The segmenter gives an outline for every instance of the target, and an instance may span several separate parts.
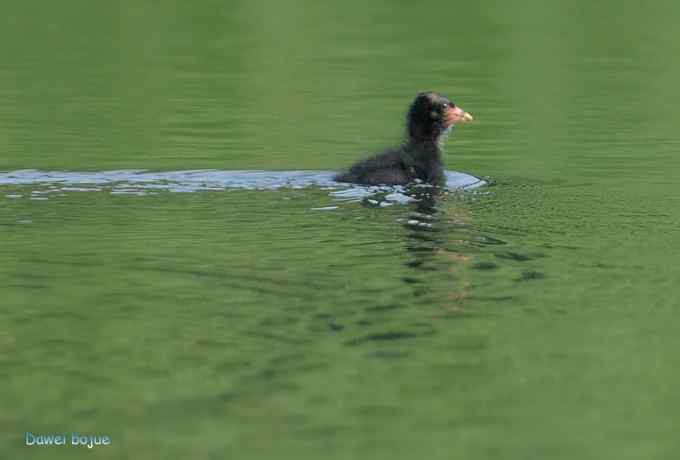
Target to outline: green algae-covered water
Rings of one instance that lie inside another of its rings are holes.
[[[228,2],[96,3],[77,1],[41,4],[9,2],[0,19],[0,351],[0,458],[223,459],[675,459],[679,453],[680,371],[680,191],[680,116],[679,5],[671,2],[456,2]],[[460,128],[446,146],[446,168],[485,178],[492,185],[435,197],[389,200],[401,191],[379,190],[376,199],[348,195],[323,183],[269,187],[258,182],[226,188],[220,180],[232,170],[337,170],[371,151],[400,141],[405,109],[417,90],[440,90],[477,117],[475,123]],[[109,446],[27,446],[27,431],[33,436],[77,433],[110,438]],[[135,182],[138,173],[119,170],[148,170],[161,175],[154,183]],[[87,178],[71,184],[64,170]],[[128,178],[114,184],[100,178]]]

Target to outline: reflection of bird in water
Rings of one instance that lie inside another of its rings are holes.
[[[405,264],[414,270],[413,275],[403,277],[403,281],[414,286],[414,295],[423,299],[423,303],[430,302],[436,303],[449,312],[460,310],[463,302],[469,297],[469,281],[461,277],[460,265],[469,263],[472,257],[455,248],[465,241],[455,241],[455,226],[461,226],[462,210],[453,211],[455,216],[447,216],[451,211],[443,211],[437,204],[446,192],[436,188],[425,188],[414,195],[417,200],[404,223],[407,233],[406,249],[414,257]],[[445,290],[438,292],[433,286],[446,286]]]

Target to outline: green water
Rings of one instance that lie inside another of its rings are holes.
[[[6,4],[0,22],[0,171],[24,169],[96,171],[116,169],[338,169],[370,151],[399,141],[406,107],[417,90],[439,89],[476,116],[476,123],[460,128],[447,145],[446,167],[493,179],[496,185],[474,193],[453,193],[435,202],[380,208],[345,202],[332,212],[312,209],[338,204],[321,188],[118,196],[102,191],[30,199],[31,187],[0,187],[0,458],[261,459],[676,459],[680,450],[677,420],[680,409],[680,268],[676,252],[680,244],[680,117],[679,4],[670,2],[482,2],[346,2],[329,7],[319,2],[93,2],[19,3]],[[25,447],[24,432],[40,434],[77,432],[112,436],[109,448]],[[431,228],[408,224],[408,220],[431,223]]]

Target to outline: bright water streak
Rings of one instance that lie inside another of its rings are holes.
[[[104,186],[111,194],[121,194],[142,195],[163,191],[183,193],[237,189],[248,190],[274,190],[282,188],[298,189],[313,186],[339,190],[331,193],[335,198],[345,200],[358,200],[380,194],[384,203],[410,202],[405,188],[401,186],[363,186],[338,182],[333,179],[337,172],[331,171],[228,171],[204,170],[152,172],[141,170],[131,170],[88,172],[60,171],[22,170],[18,171],[0,172],[0,186],[29,186],[32,194],[37,195],[60,192],[101,191]],[[486,182],[468,174],[452,171],[445,171],[448,190],[470,190],[483,186]],[[7,193],[8,198],[18,197],[18,193]]]

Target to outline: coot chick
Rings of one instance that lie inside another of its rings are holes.
[[[455,123],[471,121],[473,117],[450,101],[447,97],[434,92],[423,92],[418,94],[412,103],[407,114],[407,139],[398,149],[391,149],[355,164],[347,171],[336,176],[335,181],[372,185],[404,185],[418,180],[435,185],[445,185],[445,178],[441,154],[441,142]]]

